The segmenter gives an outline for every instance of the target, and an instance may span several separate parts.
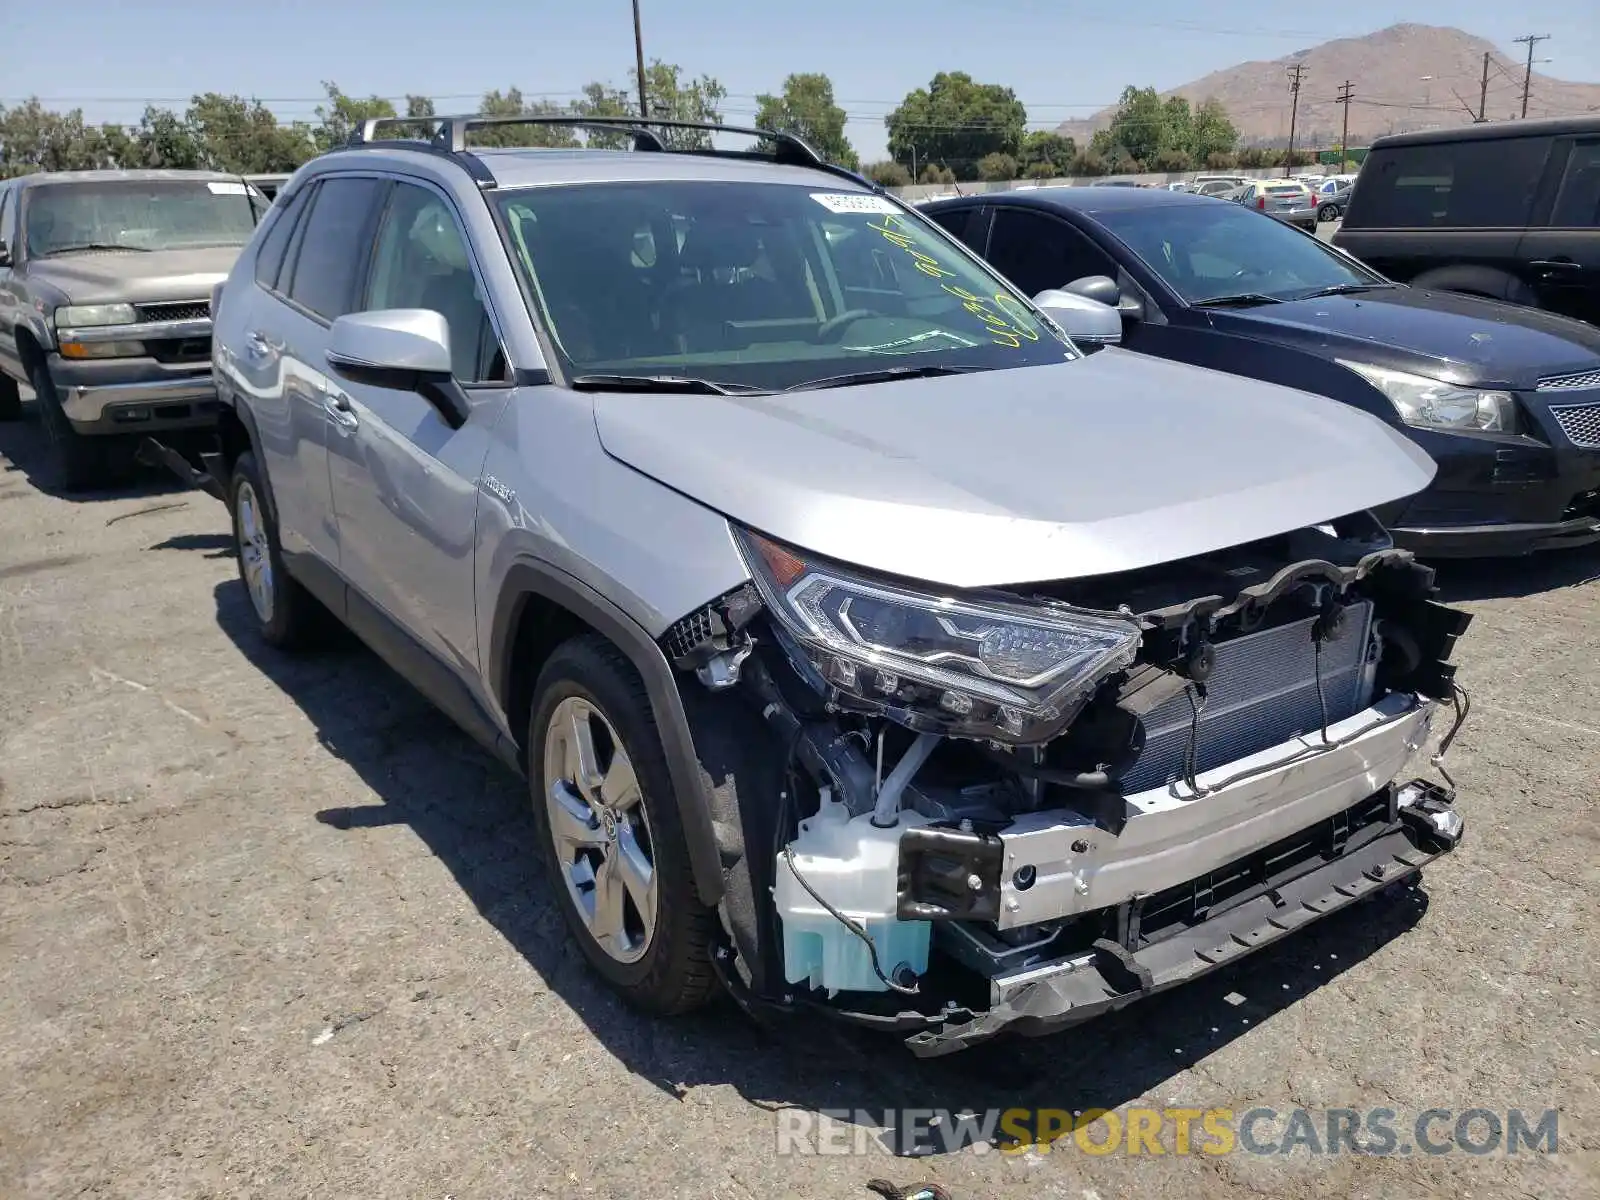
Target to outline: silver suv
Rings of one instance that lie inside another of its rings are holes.
[[[0,420],[21,415],[19,384],[30,385],[52,446],[59,483],[72,490],[106,482],[108,448],[142,434],[212,427],[217,416],[211,373],[210,293],[227,273],[267,207],[265,196],[239,176],[212,172],[143,170],[42,173],[0,183]]]
[[[217,296],[215,366],[227,410],[207,482],[232,505],[242,577],[266,641],[290,648],[327,609],[529,782],[544,858],[566,921],[592,966],[631,1001],[655,1013],[685,1012],[724,987],[749,1009],[817,1009],[903,1033],[919,1054],[943,1054],[1011,1027],[1030,1034],[1063,1027],[1191,978],[1417,871],[1461,836],[1451,790],[1402,775],[1457,689],[1447,657],[1467,618],[1431,600],[1431,578],[1365,512],[1427,485],[1432,462],[1375,418],[1316,397],[1073,340],[1063,327],[1106,328],[1090,301],[1021,295],[918,212],[785,136],[756,130],[756,151],[694,150],[626,120],[588,126],[632,150],[468,150],[465,135],[484,118],[441,118],[432,141],[374,140],[375,125],[295,174]]]

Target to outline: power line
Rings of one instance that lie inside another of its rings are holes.
[[[1538,41],[1549,40],[1552,35],[1535,35],[1531,34],[1513,39],[1516,43],[1526,43],[1528,47],[1527,59],[1522,89],[1522,105],[1521,114],[1522,118],[1526,118],[1528,105],[1534,49]]]
[[[1352,83],[1348,78],[1340,87],[1337,102],[1343,107],[1343,127],[1340,144],[1341,154],[1341,172],[1348,166],[1348,133],[1350,104],[1353,98]]]

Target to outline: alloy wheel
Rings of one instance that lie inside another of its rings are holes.
[[[274,615],[273,577],[270,545],[259,500],[249,481],[240,481],[236,496],[238,531],[237,538],[243,576],[255,611],[263,624],[270,624]]]

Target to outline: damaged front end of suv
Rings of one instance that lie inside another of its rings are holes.
[[[1205,973],[1414,873],[1455,846],[1463,832],[1452,789],[1407,774],[1434,731],[1448,719],[1435,765],[1462,724],[1465,700],[1448,657],[1471,617],[1435,601],[1432,577],[1365,512],[1158,567],[1002,589],[931,588],[859,570],[743,529],[734,532],[752,581],[675,624],[662,641],[670,660],[713,692],[758,712],[784,753],[777,811],[764,826],[744,821],[749,911],[723,903],[725,982],[746,1003],[812,1007],[903,1034],[918,1055],[945,1055],[1006,1030],[1034,1036],[1075,1024]]]

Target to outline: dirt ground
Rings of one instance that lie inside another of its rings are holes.
[[[152,478],[118,493],[73,500],[48,493],[42,435],[32,418],[0,434],[0,1197],[737,1197],[833,1200],[867,1196],[868,1178],[941,1182],[957,1200],[997,1197],[1534,1197],[1567,1200],[1600,1195],[1600,949],[1596,796],[1600,767],[1600,554],[1588,552],[1447,571],[1446,594],[1478,614],[1458,655],[1475,711],[1452,759],[1469,836],[1411,898],[1371,901],[1209,979],[1064,1036],[919,1063],[897,1044],[806,1029],[762,1032],[730,1008],[667,1024],[634,1017],[593,982],[566,937],[533,853],[526,791],[357,645],[289,661],[253,640],[220,504]],[[976,1148],[922,1158],[778,1155],[779,1110],[1046,1106],[1074,1110],[1140,1105],[1329,1109],[1559,1110],[1558,1152],[1389,1156],[1083,1154],[1071,1147],[1012,1156]]]

